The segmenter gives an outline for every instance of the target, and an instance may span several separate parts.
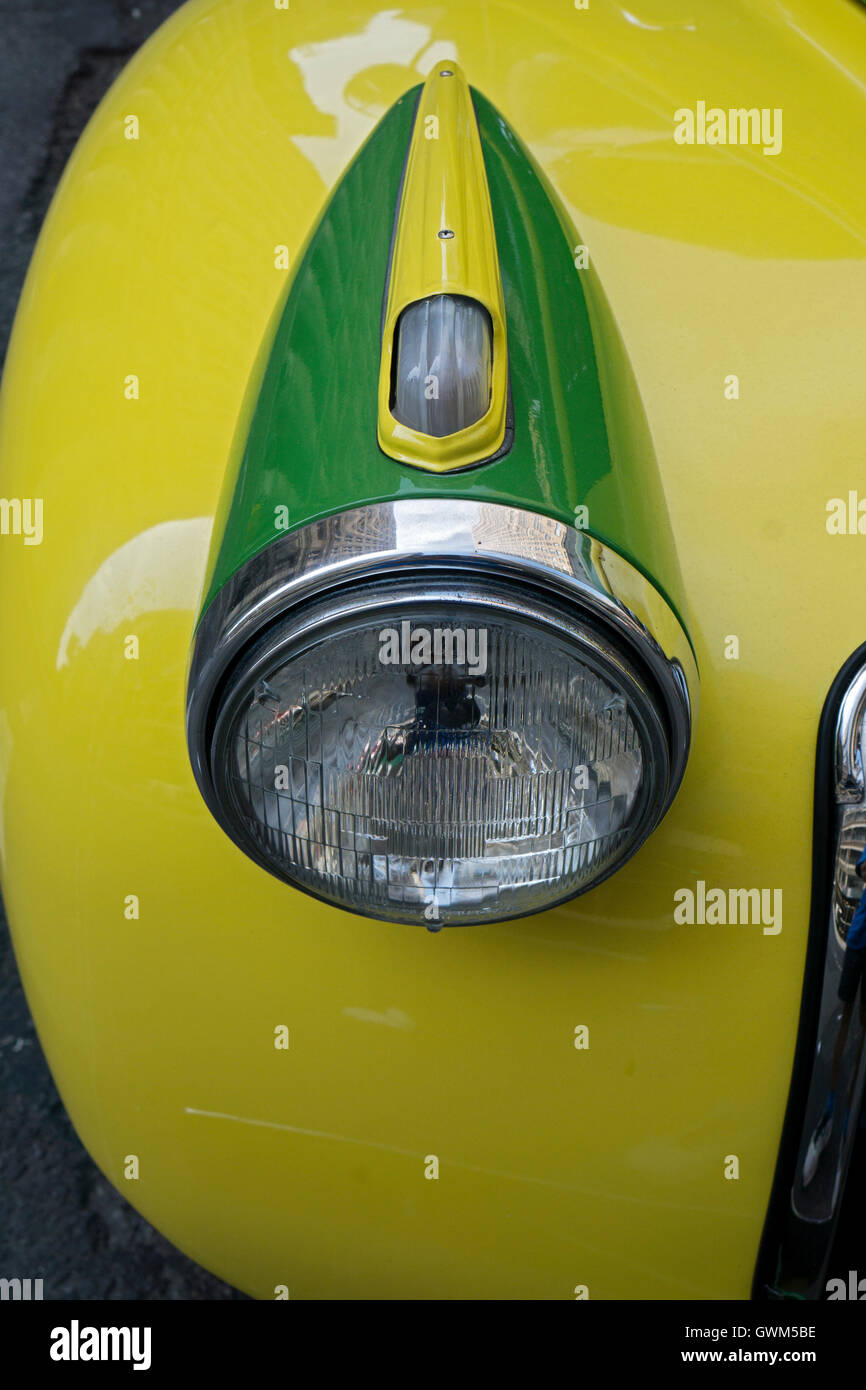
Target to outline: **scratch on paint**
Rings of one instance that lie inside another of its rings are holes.
[[[572,1183],[502,1171],[447,1158],[439,1155],[440,1165],[505,1180],[579,1193],[593,1199],[611,1200],[688,1211],[718,1213],[722,1208],[697,1205],[687,1206],[677,1201],[661,1202],[625,1194],[594,1191]],[[330,1132],[220,1112],[215,1112],[186,1106],[183,1112],[188,1115],[223,1120],[356,1146],[368,1147],[406,1157],[424,1161],[426,1157],[423,1153],[368,1139],[359,1139]]]

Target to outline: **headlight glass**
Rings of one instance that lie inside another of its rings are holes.
[[[237,663],[224,692],[213,738],[212,764],[217,790],[239,844],[277,875],[335,904],[384,919],[437,926],[498,920],[540,910],[572,896],[612,872],[652,829],[667,787],[669,769],[663,723],[645,678],[604,633],[561,608],[487,582],[481,588],[426,581],[423,588],[379,584],[328,599],[280,621]]]

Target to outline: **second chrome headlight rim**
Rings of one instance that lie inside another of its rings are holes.
[[[545,515],[497,503],[427,497],[353,507],[281,535],[241,566],[215,597],[201,618],[195,637],[188,684],[187,733],[192,768],[203,796],[218,821],[221,817],[210,757],[215,718],[227,676],[245,651],[290,611],[342,589],[370,581],[400,578],[415,580],[422,572],[513,581],[521,592],[563,599],[576,613],[597,624],[647,676],[657,695],[666,720],[670,770],[667,791],[657,819],[661,819],[675,797],[687,765],[699,690],[698,668],[688,634],[668,601],[637,567],[593,536]]]

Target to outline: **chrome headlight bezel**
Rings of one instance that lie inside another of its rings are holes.
[[[697,689],[697,670],[689,641],[670,605],[636,568],[590,536],[543,515],[497,504],[429,499],[357,507],[281,536],[242,567],[208,607],[196,632],[188,688],[187,729],[191,761],[200,790],[217,821],[255,862],[313,896],[323,896],[269,863],[238,825],[222,771],[233,702],[253,669],[263,671],[281,647],[298,642],[332,616],[352,611],[362,590],[368,603],[380,593],[393,612],[402,592],[415,596],[447,586],[501,603],[529,619],[579,625],[586,640],[595,641],[634,672],[658,718],[658,734],[664,745],[664,784],[627,854],[578,892],[586,891],[623,864],[655,828],[675,796],[687,762]],[[336,903],[362,915],[371,915],[362,904]]]

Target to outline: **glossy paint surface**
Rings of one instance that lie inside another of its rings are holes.
[[[0,764],[3,883],[19,961],[41,1039],[76,1127],[98,1163],[131,1201],[189,1254],[259,1297],[430,1297],[598,1298],[747,1297],[776,1156],[794,1043],[807,926],[814,743],[821,703],[837,669],[862,639],[866,536],[828,534],[826,502],[862,485],[866,208],[866,16],[852,4],[609,3],[406,7],[203,0],[182,10],[136,59],[107,98],[72,161],[30,269],[4,383],[0,434],[2,495],[44,500],[42,544],[0,535]],[[184,678],[211,530],[252,367],[285,284],[273,248],[286,244],[293,264],[337,178],[387,107],[450,56],[522,137],[581,234],[635,374],[671,515],[702,675],[702,712],[685,784],[662,826],[624,870],[586,897],[535,919],[433,935],[351,917],[296,894],[248,862],[212,821],[193,782],[183,738]],[[673,113],[698,102],[783,109],[783,149],[675,144]],[[783,928],[675,924],[674,893],[697,884],[783,890]],[[123,138],[127,115],[139,116],[140,139]],[[739,400],[724,398],[728,375],[739,376]]]
[[[604,297],[593,278],[580,279],[574,265],[575,234],[539,171],[501,115],[477,92],[474,98],[491,193],[509,336],[513,437],[505,454],[486,465],[435,476],[387,457],[377,441],[374,411],[382,406],[379,323],[401,175],[418,97],[412,90],[391,108],[339,183],[300,262],[275,333],[224,528],[214,533],[214,570],[206,602],[234,572],[283,533],[356,505],[407,498],[448,497],[517,504],[573,525],[582,506],[581,529],[626,556],[657,585],[681,615],[685,606],[663,491],[633,377]],[[387,310],[385,338],[406,300],[408,279],[423,296],[430,283],[409,273],[398,254],[396,300]]]

